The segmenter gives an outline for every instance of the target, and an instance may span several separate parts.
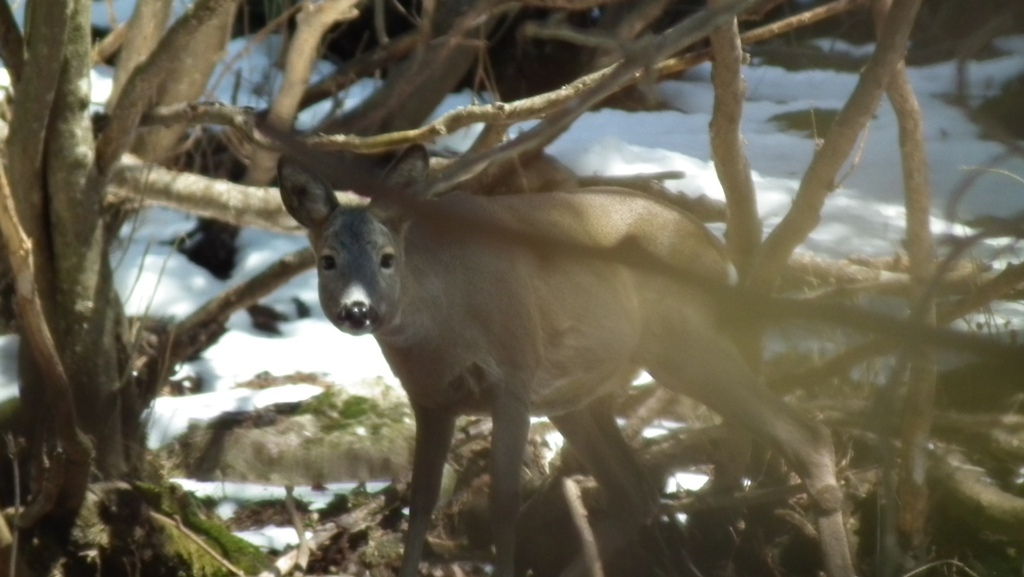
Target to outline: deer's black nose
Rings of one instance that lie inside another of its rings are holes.
[[[377,310],[372,306],[365,302],[361,301],[353,301],[355,302],[345,303],[338,312],[338,319],[342,322],[356,329],[364,329],[371,325],[376,323],[378,316]]]

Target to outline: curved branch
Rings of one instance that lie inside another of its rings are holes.
[[[96,166],[99,173],[104,176],[115,164],[120,156],[128,149],[140,119],[150,104],[157,88],[178,55],[188,50],[189,43],[200,28],[234,3],[234,0],[197,0],[179,20],[168,30],[150,56],[134,70],[125,85],[118,100],[110,114],[110,123],[101,135],[96,148]]]
[[[936,490],[946,498],[936,500],[950,506],[960,519],[973,525],[976,530],[996,533],[1015,539],[1024,538],[1024,499],[1006,492],[993,484],[985,470],[970,464],[962,454],[951,449],[941,450],[932,448],[930,458],[929,477],[936,485]]]
[[[921,0],[895,0],[884,25],[879,34],[876,50],[862,72],[856,88],[834,121],[821,148],[817,150],[798,190],[791,209],[767,238],[751,273],[751,283],[755,286],[770,286],[774,283],[792,253],[818,225],[825,200],[835,187],[835,178],[848,157],[860,135],[877,108],[893,73],[906,52],[910,31]]]
[[[450,111],[429,124],[413,129],[370,136],[342,135],[311,135],[301,140],[311,147],[327,150],[341,150],[360,153],[378,153],[397,149],[416,143],[423,144],[477,123],[507,125],[545,117],[563,107],[613,72],[613,66],[582,77],[556,90],[515,101],[463,107]],[[254,128],[255,110],[246,108],[237,108],[213,102],[198,102],[185,104],[152,108],[140,120],[140,126],[168,126],[180,123],[221,125],[236,129],[258,147],[277,149],[279,144]],[[860,6],[866,0],[838,0],[835,4],[801,14],[786,20],[791,26],[774,25],[752,31],[742,36],[744,42],[758,41],[851,8]],[[689,55],[665,60],[653,67],[653,73],[660,75],[675,73],[705,61],[711,56],[709,51],[699,51]],[[389,51],[392,47],[399,54],[412,48],[420,36],[412,34],[392,40],[384,54],[370,53],[368,68],[376,68],[375,62],[397,56]],[[340,74],[310,88],[302,100],[303,107],[328,96],[325,91],[332,86],[343,86],[345,74]],[[633,82],[639,79],[639,75],[626,77],[623,82]],[[353,75],[362,69],[353,65],[348,71]]]

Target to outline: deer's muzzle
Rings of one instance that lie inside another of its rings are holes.
[[[344,325],[358,332],[367,332],[373,329],[377,323],[379,316],[377,309],[371,305],[363,301],[356,301],[343,304],[337,314],[337,319]]]

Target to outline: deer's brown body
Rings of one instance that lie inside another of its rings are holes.
[[[494,419],[492,455],[492,516],[495,520],[496,576],[513,575],[514,528],[519,506],[519,473],[531,414],[548,414],[609,495],[619,515],[619,530],[598,533],[600,545],[613,548],[655,513],[656,499],[610,416],[594,402],[626,386],[641,368],[649,371],[660,384],[692,396],[774,444],[790,460],[821,507],[819,525],[828,571],[835,577],[852,576],[836,483],[831,442],[826,430],[799,415],[759,385],[735,348],[716,326],[717,307],[706,287],[725,286],[732,271],[719,242],[701,224],[667,205],[612,188],[495,198],[453,195],[429,201],[432,210],[473,220],[474,235],[445,221],[398,215],[383,206],[342,208],[322,180],[284,163],[281,169],[282,196],[291,214],[310,231],[311,243],[320,260],[320,300],[326,314],[343,332],[373,334],[410,398],[417,424],[410,519],[402,577],[415,575],[457,414],[487,411]],[[642,262],[580,257],[564,247],[623,250]],[[427,160],[419,151],[407,154],[399,170],[415,179]],[[658,266],[686,274],[691,282],[682,283],[656,271]],[[513,242],[502,231],[546,242]],[[481,229],[494,229],[495,235],[479,235]]]

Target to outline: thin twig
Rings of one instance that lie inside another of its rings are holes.
[[[294,494],[294,487],[288,484],[285,488],[285,498],[284,503],[291,522],[297,534],[298,542],[295,564],[301,572],[305,572],[311,552],[309,539],[307,539],[306,534],[301,515],[297,509]]]

